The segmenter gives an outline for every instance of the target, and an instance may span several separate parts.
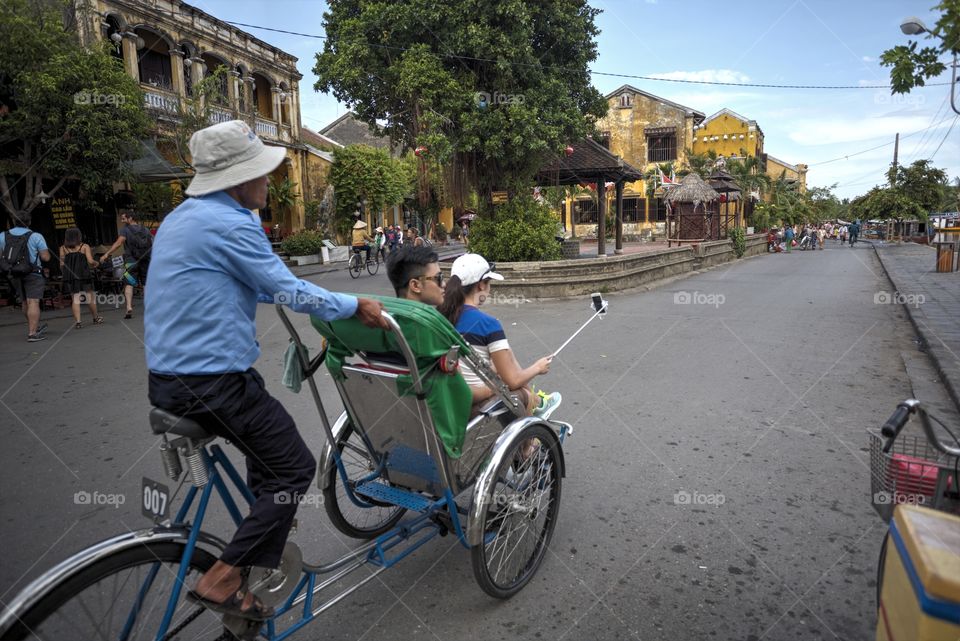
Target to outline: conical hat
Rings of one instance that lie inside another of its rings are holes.
[[[360,220],[356,221],[353,227],[355,229],[361,229],[367,227],[367,224],[364,222]]]

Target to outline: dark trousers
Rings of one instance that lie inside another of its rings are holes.
[[[210,432],[231,441],[246,457],[247,481],[256,501],[221,556],[222,561],[233,566],[277,567],[297,509],[298,499],[308,488],[316,470],[315,460],[300,435],[292,418],[278,401],[267,393],[261,376],[252,368],[245,372],[220,375],[172,376],[149,373],[149,400],[155,406],[196,421]]]

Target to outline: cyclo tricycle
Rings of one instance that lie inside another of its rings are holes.
[[[312,325],[324,338],[323,348],[313,359],[281,306],[276,308],[290,335],[297,362],[317,406],[326,443],[319,458],[317,479],[330,520],[340,532],[367,541],[338,559],[320,564],[306,562],[298,546],[288,540],[279,569],[251,568],[248,580],[254,594],[277,611],[273,619],[260,623],[232,616],[219,617],[183,598],[190,585],[214,563],[227,543],[202,527],[211,497],[219,496],[235,524],[242,520],[242,506],[255,498],[214,437],[199,424],[156,408],[149,413],[152,432],[162,435],[161,454],[167,475],[182,487],[189,478],[189,488],[174,517],[156,520],[154,528],[121,534],[83,550],[40,576],[11,601],[0,618],[0,639],[213,639],[284,639],[437,535],[453,534],[470,551],[475,579],[486,594],[508,599],[526,585],[540,566],[557,521],[564,465],[562,442],[572,429],[566,422],[527,416],[521,402],[437,311],[416,302],[381,297],[389,330],[371,329],[352,319],[328,322],[313,318]],[[313,375],[325,362],[345,409],[330,425]],[[462,358],[497,394],[477,409],[458,367]],[[145,480],[144,496],[156,498],[157,485]],[[362,567],[359,581],[344,580]]]

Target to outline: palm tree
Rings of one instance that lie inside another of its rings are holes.
[[[756,192],[761,196],[771,185],[770,177],[760,171],[760,161],[756,156],[741,159],[729,160],[726,165],[727,172],[732,175],[735,181],[741,190],[741,203],[744,197],[750,197],[751,193]]]

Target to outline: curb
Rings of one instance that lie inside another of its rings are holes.
[[[931,360],[936,371],[948,394],[956,407],[957,411],[960,412],[960,389],[958,385],[960,381],[954,381],[942,366],[943,358],[939,355],[941,350],[935,341],[930,341],[929,331],[916,316],[916,310],[911,310],[910,305],[902,304],[902,308],[904,309],[923,345],[925,352]],[[901,291],[902,289],[890,274],[880,252],[872,241],[862,241],[869,243],[874,250],[888,280],[896,291]]]

